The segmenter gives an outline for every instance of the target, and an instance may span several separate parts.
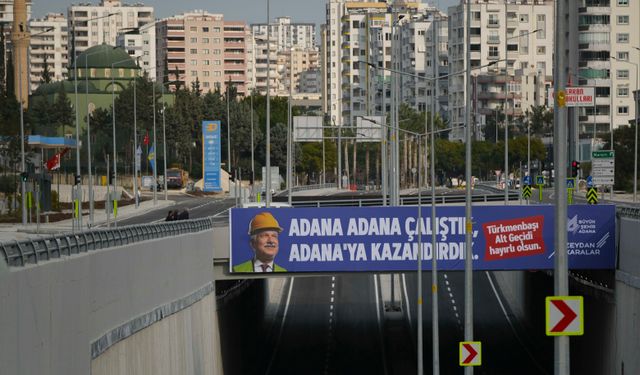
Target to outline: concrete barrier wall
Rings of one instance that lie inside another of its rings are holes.
[[[0,266],[0,359],[3,374],[48,374],[83,375],[91,373],[92,345],[110,335],[117,329],[125,335],[119,337],[132,342],[122,342],[124,347],[139,346],[137,359],[144,368],[153,368],[153,363],[161,363],[165,352],[159,346],[169,346],[174,349],[181,348],[173,356],[172,362],[183,364],[196,373],[211,373],[198,370],[211,368],[210,363],[215,361],[204,354],[215,355],[210,349],[209,341],[202,338],[203,330],[212,330],[205,321],[214,318],[215,309],[205,297],[213,293],[212,280],[212,231],[199,233],[134,244],[55,260],[23,268],[7,269],[5,264]],[[127,339],[126,332],[135,333],[152,315],[158,322],[168,317],[168,311],[177,306],[176,316],[149,330],[143,330]],[[163,330],[166,325],[183,321],[182,328]],[[128,358],[123,358],[118,373],[139,373],[125,371]],[[172,337],[173,333],[191,331],[181,337]],[[106,350],[117,342],[107,340]],[[181,304],[188,296],[190,302]],[[113,345],[114,350],[123,350]]]
[[[616,358],[615,362],[616,374],[640,374],[640,339],[640,319],[638,315],[640,308],[640,249],[637,236],[640,231],[640,220],[628,218],[620,218],[618,222],[620,236],[619,241],[618,268],[616,272],[616,283],[615,292],[616,306],[615,310],[616,346]]]

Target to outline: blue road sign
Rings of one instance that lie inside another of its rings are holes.
[[[536,176],[536,185],[544,185],[544,176]]]
[[[589,188],[594,186],[593,181],[593,179],[591,175],[589,176],[588,176],[586,180],[587,186],[588,188],[589,186]]]
[[[526,185],[531,185],[532,180],[531,177],[532,176],[524,176],[524,182],[522,182]]]
[[[566,185],[567,189],[575,189],[575,178],[567,178],[566,181]]]

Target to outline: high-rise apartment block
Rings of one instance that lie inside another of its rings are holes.
[[[269,65],[270,89],[271,95],[280,95],[285,96],[289,94],[290,88],[292,93],[298,93],[303,92],[301,77],[308,79],[317,78],[310,72],[319,70],[319,51],[315,44],[315,25],[307,23],[291,23],[290,17],[281,17],[269,25],[263,24],[251,24],[252,44],[251,51],[255,59],[255,64],[251,68],[250,78],[253,86],[258,93],[265,94],[267,90],[267,65]],[[308,93],[315,88],[319,88],[316,82],[306,82],[304,89]],[[269,35],[270,41],[266,40]]]
[[[272,23],[255,23],[251,25],[251,31],[253,35],[258,35],[266,39],[267,31],[267,27],[269,27],[271,36],[273,41],[276,45],[276,50],[281,51],[288,50],[294,47],[302,49],[311,49],[316,48],[316,35],[315,24],[309,23],[292,23],[290,17],[279,17]]]
[[[246,95],[246,51],[248,31],[245,24],[241,22],[225,22],[222,14],[214,14],[203,11],[196,11],[160,20],[157,24],[157,41],[156,45],[157,59],[157,80],[174,81],[179,81],[182,86],[192,87],[198,83],[200,89],[206,92],[214,90],[217,86],[221,91],[226,91],[226,85],[229,80],[237,88],[240,95]]]
[[[63,13],[51,13],[42,18],[30,21],[30,31],[32,35],[30,42],[30,72],[31,90],[35,90],[42,82],[46,63],[49,73],[51,81],[59,81],[64,79],[67,73],[68,55],[68,39],[67,20]]]
[[[71,34],[75,31],[75,37],[70,37],[70,43],[75,43],[76,55],[90,47],[104,43],[111,45],[116,45],[117,36],[121,33],[134,30],[143,26],[154,22],[154,8],[140,3],[126,4],[119,0],[101,0],[100,5],[83,4],[73,5],[68,8],[69,30]],[[74,46],[70,45],[70,51],[74,50]]]
[[[391,99],[395,98],[417,109],[432,108],[435,99],[438,104],[437,111],[444,111],[445,103],[435,97],[435,80],[425,77],[435,77],[435,65],[439,67],[438,75],[446,74],[448,64],[446,55],[447,41],[446,16],[434,8],[422,3],[394,3],[332,0],[327,5],[327,23],[323,32],[323,57],[326,61],[324,76],[327,110],[334,124],[352,124],[358,116],[371,115],[382,115],[391,109]],[[441,81],[438,96],[446,95],[446,85]],[[401,71],[406,74],[393,74],[391,70]]]
[[[152,23],[148,23],[138,28],[127,32],[119,33],[116,39],[116,46],[123,48],[133,59],[137,61],[140,68],[151,76],[155,76],[156,58],[156,46],[155,25]]]
[[[470,62],[474,91],[472,106],[476,126],[485,123],[488,116],[496,116],[497,111],[504,113],[511,119],[523,116],[525,110],[532,106],[545,105],[546,87],[552,85],[554,36],[554,2],[550,0],[523,1],[519,0],[471,0],[471,28],[466,28],[466,5],[462,3],[449,9],[449,72],[460,72],[466,70],[467,45],[470,49]],[[449,77],[449,120],[453,130],[449,137],[453,139],[464,139],[464,122],[466,107],[467,84],[464,73]],[[498,62],[490,67],[480,68],[492,62]],[[482,129],[477,129],[476,135],[482,134]]]

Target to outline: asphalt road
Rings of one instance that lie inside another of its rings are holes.
[[[186,195],[173,195],[168,198],[177,203],[172,207],[150,211],[134,217],[117,221],[119,225],[126,225],[143,224],[163,221],[166,217],[169,210],[181,209],[188,209],[190,218],[200,218],[214,215],[222,213],[230,208],[235,206],[235,199],[231,198],[203,197],[194,197]]]

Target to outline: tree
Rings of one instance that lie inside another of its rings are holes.
[[[41,74],[40,81],[41,84],[48,84],[52,81],[50,68],[49,67],[47,53],[44,54],[43,63],[43,70]]]
[[[613,135],[614,143],[613,148],[615,152],[615,189],[631,191],[633,186],[633,174],[634,162],[633,164],[635,149],[635,128],[632,126],[622,126],[615,129]],[[610,136],[606,136],[606,143],[604,147],[605,150],[611,150],[611,143]]]
[[[59,85],[58,94],[51,109],[51,120],[55,125],[58,133],[64,136],[65,134],[65,126],[71,126],[74,122],[74,112],[72,108],[71,103],[65,91],[64,83],[60,81]]]
[[[553,111],[544,106],[531,106],[531,110],[526,112],[530,113],[531,131],[532,135],[542,136],[549,135],[553,133]]]

